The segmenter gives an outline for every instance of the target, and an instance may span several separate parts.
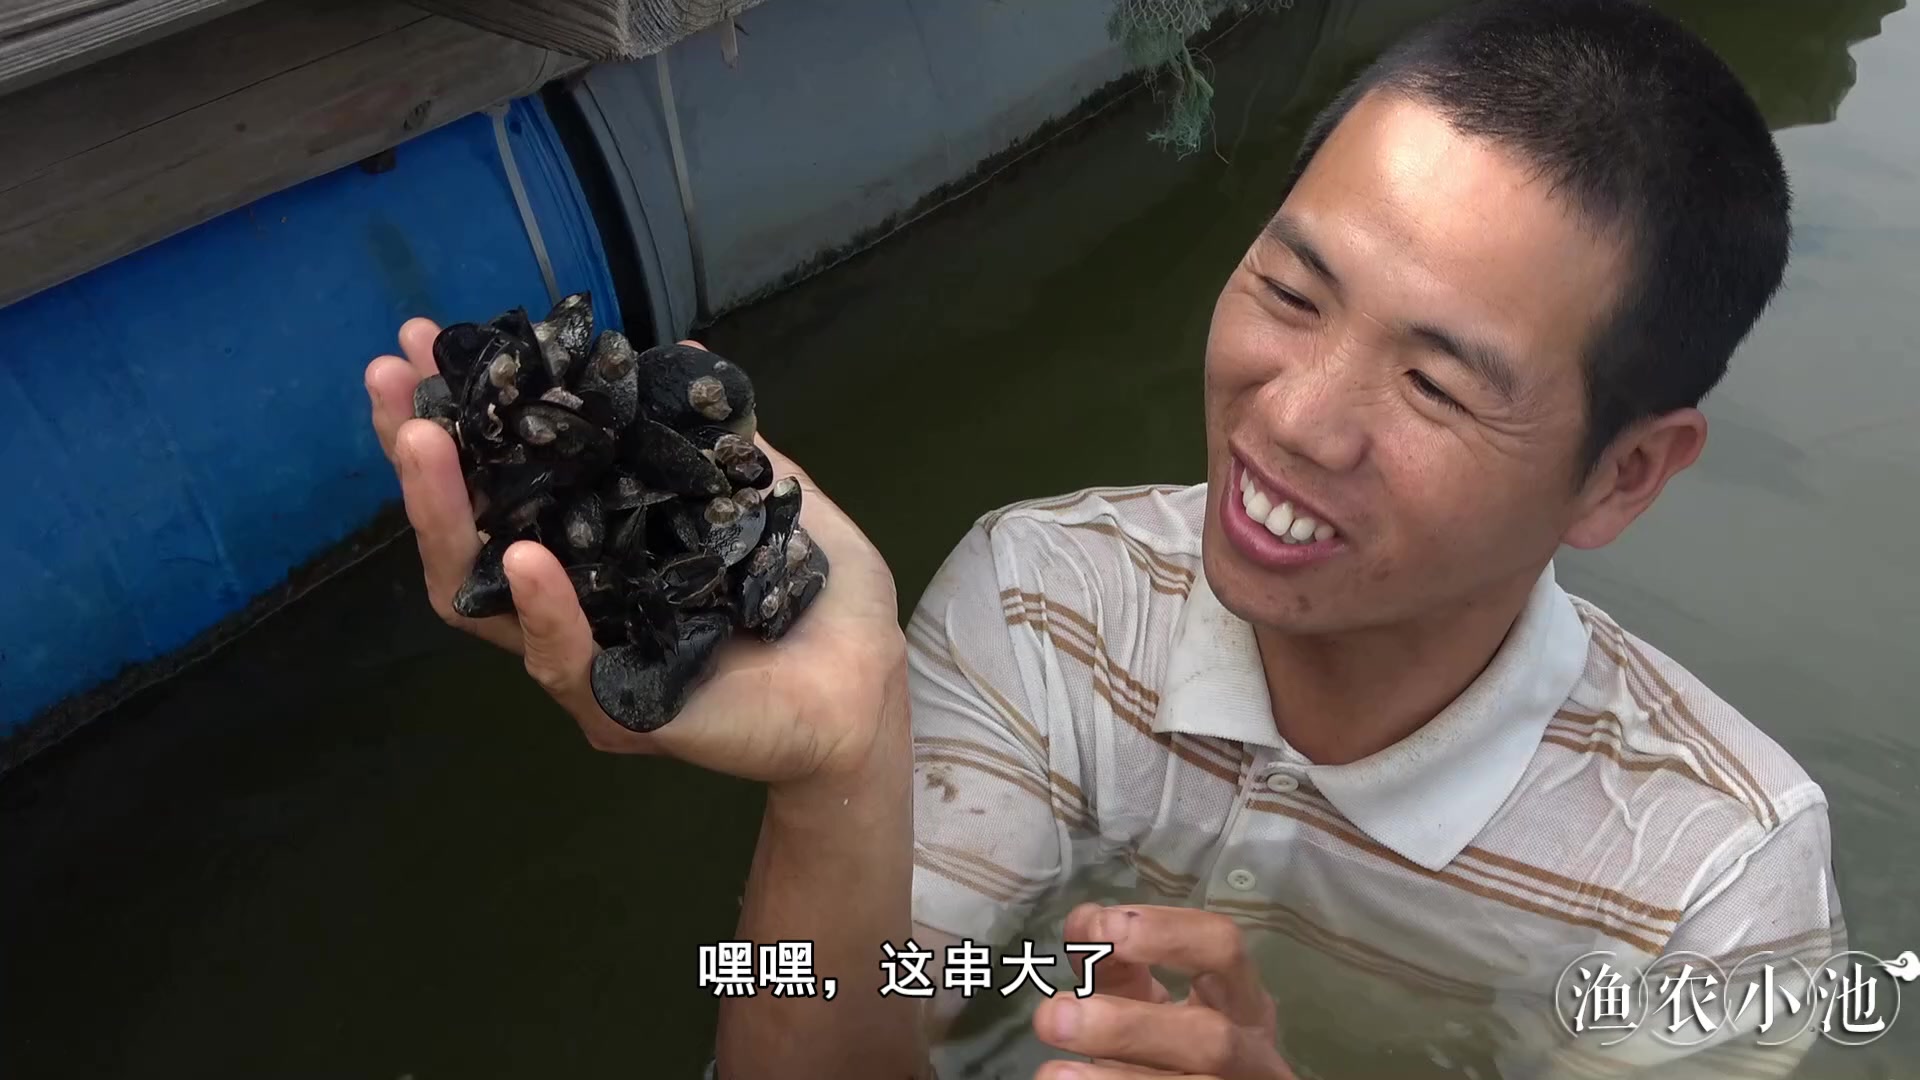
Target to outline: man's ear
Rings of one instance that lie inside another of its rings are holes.
[[[1623,431],[1606,450],[1583,485],[1579,513],[1562,538],[1564,543],[1578,549],[1600,548],[1613,541],[1656,500],[1669,479],[1693,464],[1703,449],[1707,434],[1707,420],[1698,409],[1686,408],[1650,418]]]

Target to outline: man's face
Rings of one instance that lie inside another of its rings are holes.
[[[1291,633],[1331,633],[1425,621],[1493,596],[1521,595],[1581,512],[1574,472],[1584,428],[1582,348],[1614,302],[1625,265],[1620,245],[1591,230],[1520,158],[1490,143],[1458,134],[1428,106],[1374,94],[1348,114],[1228,281],[1216,305],[1207,349],[1205,387],[1210,489],[1204,548],[1208,581],[1225,606],[1247,620]],[[1305,539],[1287,544],[1275,528]]]

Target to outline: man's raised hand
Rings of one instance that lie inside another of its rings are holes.
[[[412,392],[420,380],[437,372],[431,349],[440,327],[425,319],[412,319],[399,330],[400,355],[378,356],[365,370],[373,428],[400,481],[406,512],[415,531],[430,604],[443,621],[520,656],[529,675],[570,714],[592,746],[608,752],[667,754],[728,775],[776,783],[856,770],[865,764],[884,718],[899,713],[886,705],[903,694],[905,649],[892,574],[868,539],[795,463],[757,438],[778,476],[795,476],[802,488],[801,524],[832,562],[827,585],[782,640],[769,644],[737,636],[721,647],[710,675],[671,724],[644,736],[620,726],[600,708],[591,691],[590,672],[597,647],[565,570],[555,556],[537,543],[522,540],[505,552],[504,565],[516,611],[476,621],[456,614],[451,601],[471,569],[482,543],[452,437],[435,423],[413,418]]]

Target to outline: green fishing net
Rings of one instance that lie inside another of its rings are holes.
[[[1108,25],[1109,35],[1121,45],[1131,63],[1144,74],[1157,99],[1166,105],[1166,120],[1148,137],[1183,156],[1198,149],[1212,114],[1213,86],[1196,62],[1189,41],[1226,13],[1242,13],[1265,6],[1291,7],[1292,0],[1116,0]]]

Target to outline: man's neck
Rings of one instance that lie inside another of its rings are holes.
[[[1265,627],[1255,626],[1278,734],[1314,764],[1345,764],[1370,756],[1408,737],[1446,708],[1485,670],[1507,637],[1528,599],[1535,579],[1520,579],[1445,615],[1408,624],[1336,636],[1310,637],[1287,635]]]

